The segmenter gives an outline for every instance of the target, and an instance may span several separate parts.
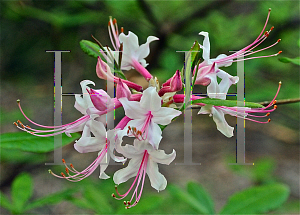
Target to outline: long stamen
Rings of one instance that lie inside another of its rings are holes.
[[[80,172],[76,170],[72,164],[70,164],[70,169],[67,165],[64,159],[62,160],[66,168],[66,172],[68,176],[67,176],[63,173],[61,173],[62,176],[57,175],[50,170],[49,171],[52,175],[56,177],[65,179],[72,182],[76,182],[80,181],[89,176],[98,168],[99,164],[100,164],[107,153],[107,148],[109,147],[109,143],[108,142],[105,146],[104,150],[103,148],[100,154],[87,168]],[[74,175],[71,175],[70,172],[75,173]]]
[[[144,183],[149,155],[146,149],[144,152],[144,154],[140,166],[134,181],[126,193],[122,194],[120,194],[117,188],[117,184],[115,187],[116,193],[121,198],[117,198],[115,194],[112,194],[112,198],[113,197],[118,200],[120,200],[126,197],[130,192],[133,188],[135,185],[135,188],[130,200],[131,201],[124,201],[124,205],[125,204],[127,209],[132,207],[136,205],[140,199],[142,194]],[[131,203],[134,197],[135,195],[135,201],[132,205]],[[138,189],[140,185],[141,184],[140,190],[138,195]]]

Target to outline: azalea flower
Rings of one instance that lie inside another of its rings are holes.
[[[227,77],[228,75],[232,83],[237,83],[238,79],[230,75],[224,71],[218,68],[225,66],[226,67],[230,66],[234,62],[248,60],[258,58],[270,57],[279,55],[283,51],[279,51],[278,53],[266,56],[253,57],[249,58],[239,59],[237,58],[248,56],[270,48],[274,46],[281,41],[279,39],[273,44],[267,47],[255,51],[251,51],[259,46],[265,39],[267,39],[270,33],[274,28],[274,27],[264,33],[264,31],[268,22],[269,16],[271,11],[269,8],[269,12],[264,26],[261,32],[254,42],[240,50],[228,56],[224,54],[219,55],[214,59],[210,59],[210,45],[208,33],[203,31],[198,34],[204,36],[203,44],[201,47],[203,51],[203,55],[202,56],[204,60],[203,62],[199,64],[198,68],[194,68],[194,76],[197,70],[198,70],[196,78],[195,83],[196,84],[207,86],[211,82],[211,78],[210,74],[216,73],[218,77],[222,78],[226,75]],[[215,68],[212,68],[214,63],[215,63]]]
[[[26,126],[18,120],[18,123],[14,123],[18,128],[31,134],[35,136],[45,137],[52,136],[64,133],[69,136],[71,136],[70,133],[74,133],[79,131],[83,131],[86,124],[89,120],[93,119],[100,122],[105,122],[105,116],[100,115],[90,112],[89,109],[94,108],[94,106],[91,100],[90,96],[88,92],[91,89],[87,85],[91,84],[94,85],[96,84],[93,81],[85,80],[80,83],[82,90],[82,95],[76,94],[75,97],[75,103],[74,107],[80,112],[84,115],[78,119],[73,122],[64,125],[58,126],[49,126],[41,125],[33,121],[26,116],[22,109],[19,100],[18,105],[21,112],[27,120],[33,124],[42,128],[46,128],[50,130],[40,130],[34,129],[27,125]]]
[[[119,40],[123,45],[121,68],[123,70],[129,70],[133,68],[137,70],[140,74],[144,76],[147,81],[149,81],[152,77],[152,75],[144,68],[148,65],[146,62],[144,58],[145,58],[149,55],[150,51],[149,45],[151,41],[158,40],[158,38],[153,36],[149,36],[146,43],[139,46],[139,44],[138,37],[133,33],[129,31],[128,35],[123,34],[122,32],[119,36]]]
[[[154,36],[149,36],[146,43],[140,46],[138,41],[138,37],[133,33],[129,31],[128,35],[123,34],[124,30],[122,27],[120,35],[119,33],[117,24],[117,20],[110,17],[110,21],[108,23],[108,29],[111,42],[115,50],[114,51],[108,47],[103,47],[104,50],[100,50],[101,54],[103,55],[106,60],[111,62],[115,61],[116,63],[119,62],[119,57],[122,57],[121,64],[121,70],[129,70],[134,68],[141,74],[145,77],[148,82],[151,79],[152,75],[144,68],[148,65],[144,59],[149,55],[150,51],[149,44],[153,41],[159,39]],[[119,52],[122,52],[122,56],[120,56]]]
[[[116,185],[116,193],[120,198],[116,197],[116,195],[112,194],[113,197],[119,200],[125,198],[133,188],[134,190],[131,198],[129,202],[124,202],[128,209],[129,208],[135,206],[141,198],[142,193],[145,179],[145,175],[147,174],[150,180],[151,186],[158,191],[161,191],[165,189],[167,185],[167,181],[165,177],[158,171],[158,163],[170,165],[169,164],[176,158],[176,153],[174,149],[171,154],[167,154],[162,150],[157,150],[153,149],[152,145],[146,140],[141,140],[135,139],[133,145],[129,145],[121,146],[121,142],[116,144],[116,150],[122,154],[126,157],[131,159],[128,164],[128,166],[115,172],[113,178],[114,182],[118,185],[122,183],[135,176],[135,180],[134,181],[127,192],[123,194],[120,194]],[[133,205],[132,203],[134,196],[136,196]],[[138,191],[139,186],[141,186],[140,191]],[[135,190],[134,186],[136,186]]]
[[[162,125],[166,125],[170,123],[173,118],[180,115],[181,111],[176,110],[172,108],[161,107],[161,98],[159,97],[155,87],[149,87],[144,91],[142,96],[140,102],[134,101],[130,101],[125,97],[119,99],[125,111],[125,115],[131,119],[132,119],[122,131],[118,132],[118,136],[121,138],[126,135],[129,136],[133,136],[141,140],[145,140],[147,139],[154,148],[157,149],[162,136],[161,137],[162,132],[158,124]]]
[[[83,132],[82,137],[75,143],[74,147],[77,151],[81,153],[85,153],[99,151],[98,156],[87,168],[81,171],[77,171],[71,163],[69,168],[63,158],[63,162],[66,168],[66,174],[62,173],[61,172],[61,176],[57,175],[50,170],[48,172],[56,177],[65,179],[74,182],[80,181],[91,175],[100,165],[100,172],[99,179],[106,179],[110,177],[104,172],[108,166],[111,157],[115,162],[125,162],[126,159],[114,155],[113,151],[114,149],[114,143],[116,136],[114,130],[109,130],[106,132],[104,125],[100,122],[93,122],[89,121]],[[95,135],[92,138],[91,134]]]
[[[241,118],[260,123],[266,123],[270,122],[270,119],[264,122],[255,120],[248,117],[265,117],[270,115],[270,112],[274,111],[278,107],[275,105],[273,109],[267,109],[272,106],[276,103],[276,98],[280,90],[281,82],[279,82],[279,86],[277,92],[275,96],[268,106],[261,108],[236,107],[216,106],[207,104],[207,105],[202,106],[198,114],[208,114],[213,117],[213,119],[215,122],[219,131],[227,137],[232,137],[234,128],[228,125],[225,119],[225,114],[229,114],[229,115]],[[212,81],[207,88],[207,93],[210,98],[217,98],[225,101],[228,89],[231,84],[230,78],[226,75],[218,85],[216,79],[212,79]],[[253,115],[253,113],[262,113],[267,115]]]

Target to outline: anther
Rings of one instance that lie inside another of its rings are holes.
[[[125,204],[123,205],[127,205],[126,201],[122,202]]]
[[[280,81],[279,84],[280,85],[283,83]]]
[[[108,26],[110,26],[111,25],[109,20],[108,22]]]
[[[15,121],[13,124],[18,127],[18,125]]]
[[[126,202],[128,203],[126,204],[131,205],[131,202],[129,201]]]
[[[273,25],[270,29],[271,32],[274,28],[274,27]]]
[[[20,99],[17,99],[17,103],[20,103]]]
[[[74,167],[72,163],[71,162],[70,167],[74,169]]]
[[[278,39],[277,42],[280,42],[281,40],[282,39]]]
[[[271,8],[269,8],[269,13],[271,10]]]
[[[114,17],[113,21],[113,25],[114,25],[118,22],[117,21]]]
[[[282,53],[282,51],[280,51],[277,53],[278,55]]]
[[[276,104],[277,100],[274,100],[273,104]]]
[[[270,114],[271,113],[267,113],[266,116],[269,116]]]
[[[124,28],[122,26],[121,28],[121,33],[125,32],[124,31]]]
[[[52,173],[51,169],[50,168],[48,171],[51,175]]]
[[[113,192],[111,196],[114,198],[116,197],[114,193]]]
[[[26,128],[32,129],[31,128],[31,127],[27,125],[26,124]]]
[[[274,109],[277,109],[277,105],[274,105]]]
[[[272,120],[269,118],[268,121],[269,122]]]
[[[66,173],[69,174],[69,171],[67,167],[66,169]]]
[[[61,174],[63,177],[66,177],[64,173],[62,171]]]
[[[61,162],[66,163],[64,159],[61,160],[63,161]]]

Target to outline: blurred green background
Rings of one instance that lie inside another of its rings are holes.
[[[232,51],[241,49],[252,42],[259,34],[264,24],[269,8],[273,8],[267,28],[275,27],[266,41],[258,47],[265,48],[281,38],[281,42],[273,48],[260,52],[256,56],[272,54],[283,51],[278,57],[266,58],[245,61],[245,83],[246,101],[260,102],[269,101],[274,97],[280,80],[283,84],[277,99],[299,98],[299,66],[291,63],[282,63],[277,58],[284,57],[295,58],[299,56],[299,1],[121,1],[35,1],[1,1],[1,50],[1,133],[19,131],[12,123],[18,119],[26,123],[17,106],[16,100],[20,99],[24,110],[33,120],[41,124],[53,125],[53,54],[44,52],[48,50],[70,50],[71,52],[62,54],[62,85],[63,93],[81,93],[79,82],[86,79],[96,82],[96,89],[105,88],[105,82],[97,78],[95,71],[96,59],[88,56],[81,51],[79,44],[81,39],[92,40],[91,33],[104,45],[111,46],[107,29],[109,16],[117,18],[119,27],[124,27],[125,33],[131,31],[138,35],[140,44],[144,43],[150,34],[161,39],[150,44],[151,52],[147,59],[149,71],[158,78],[161,83],[173,75],[176,70],[183,68],[183,56],[175,51],[188,51],[196,39],[201,43],[203,38],[197,34],[201,31],[209,32],[212,58],[222,53],[228,54]],[[190,180],[194,180],[204,185],[216,201],[216,208],[220,209],[233,192],[249,186],[253,181],[234,175],[228,168],[226,157],[235,157],[235,137],[228,139],[218,132],[213,121],[207,116],[197,116],[194,111],[193,124],[193,132],[194,162],[202,162],[201,166],[183,168],[179,166],[161,167],[169,182],[182,186]],[[256,158],[271,157],[278,161],[274,177],[291,187],[291,201],[299,199],[299,103],[278,105],[278,109],[271,115],[272,123],[265,125],[247,122],[246,127],[246,160],[252,163]],[[47,174],[47,167],[43,163],[50,162],[54,155],[27,154],[2,150],[1,163],[1,189],[8,193],[13,178],[18,174],[25,171],[33,175],[36,187],[34,191],[34,196],[41,196],[70,185]],[[173,162],[179,163],[183,161],[183,134],[182,127],[183,117],[166,129],[161,145],[169,154],[174,147],[179,157]],[[63,123],[68,123],[81,116],[74,108],[74,96],[63,96]],[[90,160],[94,159],[95,155],[78,155],[71,145],[64,147],[64,156],[74,164],[84,157],[87,162],[80,167],[84,168]],[[47,208],[35,213],[55,213],[59,211],[63,213],[66,209],[76,211],[68,202],[54,208]],[[129,80],[145,85],[143,80],[134,70],[125,73]],[[236,68],[235,64],[225,70],[232,75],[236,75]],[[230,125],[235,126],[235,119],[228,118]],[[43,180],[57,185],[49,188]],[[205,88],[198,87],[197,92],[205,93]],[[88,213],[83,209],[78,213]],[[230,92],[235,92],[234,85]],[[174,138],[174,130],[178,136]],[[2,156],[8,153],[12,156]]]

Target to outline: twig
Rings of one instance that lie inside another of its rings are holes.
[[[296,98],[294,99],[290,99],[276,100],[276,105],[282,104],[286,104],[300,102],[300,98]],[[265,106],[267,105],[272,101],[265,101],[263,102],[262,102],[257,103]],[[192,110],[193,109],[198,109],[202,107],[199,105],[191,105]]]
[[[300,98],[296,98],[292,99],[288,99],[278,100],[276,101],[276,105],[280,104],[284,104],[293,103],[300,102]],[[265,101],[263,102],[259,102],[259,104],[263,105],[267,105],[271,102],[269,101]]]

